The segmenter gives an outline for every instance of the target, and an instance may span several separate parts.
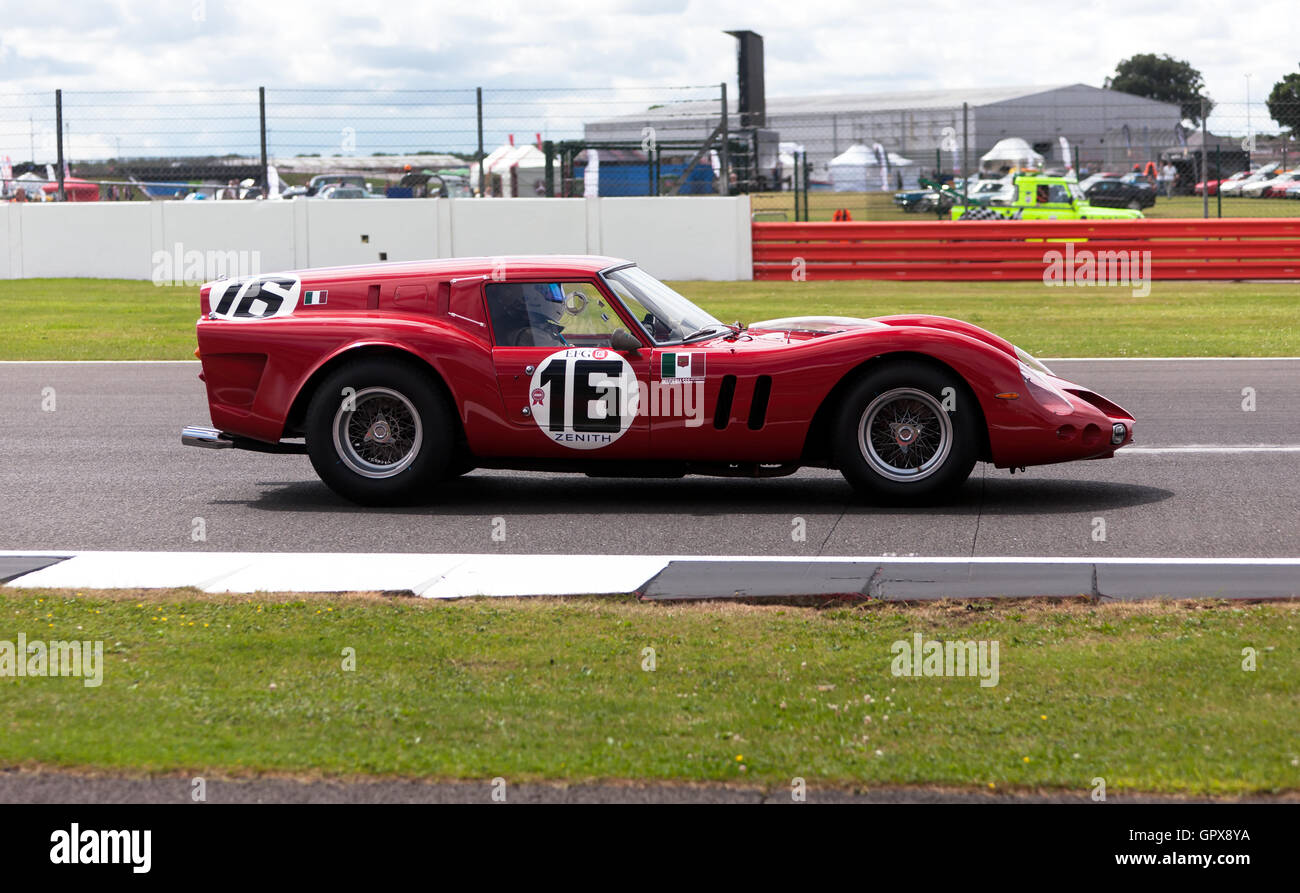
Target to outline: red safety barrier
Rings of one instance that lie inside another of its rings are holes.
[[[967,221],[887,223],[844,222],[808,223],[752,223],[754,278],[762,280],[815,279],[1030,280],[1042,278],[1050,262],[1063,260],[1047,252],[1059,252],[1079,264],[1089,257],[1104,263],[1116,258],[1115,252],[1149,251],[1154,279],[1245,279],[1300,278],[1300,219],[1233,218],[1114,221]]]

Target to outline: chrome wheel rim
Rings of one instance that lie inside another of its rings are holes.
[[[349,469],[363,477],[378,479],[393,477],[408,468],[418,456],[422,441],[422,423],[418,412],[410,400],[397,391],[382,386],[360,390],[352,397],[341,402],[333,422],[333,437],[336,454]]]
[[[952,449],[953,431],[949,415],[935,398],[927,392],[912,388],[896,388],[881,394],[871,401],[862,415],[858,427],[858,442],[863,457],[875,472],[892,481],[913,482],[929,477],[942,467]]]

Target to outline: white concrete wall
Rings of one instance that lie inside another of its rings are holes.
[[[240,264],[227,273],[260,272],[374,262],[446,257],[537,253],[602,254],[635,260],[653,274],[666,279],[734,280],[752,278],[749,198],[665,197],[661,198],[381,200],[253,202],[14,203],[0,208],[0,278],[67,277],[178,279],[195,252],[216,263]]]

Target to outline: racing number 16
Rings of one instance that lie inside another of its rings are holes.
[[[541,370],[540,383],[543,387],[549,386],[552,407],[549,417],[549,429],[553,432],[565,431],[566,407],[572,406],[572,431],[584,433],[615,433],[621,431],[621,421],[618,408],[621,404],[622,395],[619,383],[624,364],[620,361],[578,359],[570,363],[562,358],[554,358]],[[591,410],[594,403],[602,403],[606,408],[603,417],[592,417]],[[598,375],[605,379],[598,384],[592,383]]]

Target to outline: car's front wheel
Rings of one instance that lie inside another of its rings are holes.
[[[413,502],[427,496],[429,488],[447,473],[454,445],[454,417],[443,394],[432,377],[407,363],[385,358],[367,358],[348,363],[328,375],[315,392],[306,414],[306,438],[309,457],[321,480],[342,497],[364,505],[392,505]]]
[[[919,361],[897,361],[868,372],[847,390],[834,430],[834,453],[842,474],[860,493],[875,501],[892,504],[921,504],[941,499],[954,493],[968,477],[978,456],[982,416],[963,381],[955,374]]]

